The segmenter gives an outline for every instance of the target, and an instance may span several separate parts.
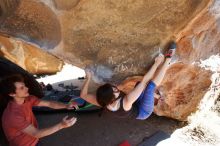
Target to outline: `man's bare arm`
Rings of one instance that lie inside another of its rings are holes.
[[[66,104],[59,102],[51,101],[41,100],[39,104],[36,106],[42,106],[49,107],[55,109],[74,109],[72,108],[78,109],[78,108],[77,104],[71,103],[73,104]]]
[[[65,116],[67,117],[64,117],[62,121],[59,123],[51,127],[42,129],[38,129],[36,128],[31,124],[22,131],[27,134],[37,138],[41,138],[52,134],[64,128],[70,127],[71,126],[75,124],[77,120],[75,117],[74,117],[70,119],[66,119],[69,117]]]

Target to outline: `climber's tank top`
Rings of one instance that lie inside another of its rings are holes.
[[[113,112],[113,115],[119,118],[132,118],[130,117],[136,118],[137,114],[137,108],[135,102],[132,107],[129,111],[125,111],[123,107],[123,103],[124,97],[127,95],[124,92],[120,91],[120,94],[118,98],[114,100],[116,101],[113,102],[117,102],[114,106],[114,107],[110,105],[106,107],[108,108],[107,109],[112,112]]]

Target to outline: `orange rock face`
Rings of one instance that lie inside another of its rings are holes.
[[[212,55],[216,54],[220,52],[220,46],[219,48],[220,42],[219,24],[218,15],[218,4],[217,2],[213,2],[192,20],[187,27],[180,32],[177,36],[178,44],[179,49],[178,47],[177,53],[179,54],[180,60],[186,63],[191,63],[195,61],[197,61],[201,59],[206,59],[210,57]]]
[[[20,40],[18,40],[11,38],[0,36],[0,53],[1,57],[5,57],[29,72],[35,74],[49,74],[54,73],[60,71],[63,65],[63,61],[54,56],[43,51],[35,46],[26,43]]]
[[[173,118],[180,120],[186,120],[189,115],[197,110],[197,107],[202,98],[211,84],[211,79],[210,81],[211,73],[211,72],[195,66],[179,63],[175,63],[177,64],[172,65],[169,70],[168,70],[164,79],[162,83],[158,88],[159,92],[160,90],[161,97],[159,100],[157,105],[155,105],[155,109],[154,111],[157,115],[170,117]]]

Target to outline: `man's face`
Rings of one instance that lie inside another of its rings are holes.
[[[15,84],[14,84],[16,88],[15,92],[14,96],[15,94],[15,97],[20,98],[24,98],[28,96],[29,96],[28,88],[27,88],[23,82],[15,82]]]

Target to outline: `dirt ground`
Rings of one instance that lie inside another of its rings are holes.
[[[171,134],[176,128],[181,126],[182,122],[179,122],[175,120],[164,117],[159,117],[153,114],[146,120],[142,121],[134,119],[121,119],[114,117],[110,112],[103,113],[101,117],[99,115],[100,112],[96,112],[84,113],[62,112],[56,113],[39,113],[35,114],[40,128],[45,128],[51,126],[61,121],[64,116],[69,115],[70,117],[74,116],[78,118],[77,123],[71,127],[60,131],[56,133],[46,137],[40,140],[41,146],[116,146],[125,140],[128,140],[131,145],[134,146],[138,145],[144,138],[149,136],[155,133],[156,131],[161,130],[169,134]],[[4,142],[1,134],[0,139],[0,146],[8,146]]]
[[[132,119],[120,119],[116,118],[109,113],[105,113],[100,117],[98,112],[94,112],[92,113],[77,113],[79,114],[72,113],[68,113],[69,116],[75,116],[78,118],[77,122],[74,126],[70,127],[52,135],[41,139],[42,146],[74,146],[116,146],[124,140],[128,140],[131,145],[134,146],[141,142],[144,138],[149,136],[159,130],[161,130],[167,133],[171,134],[173,130],[177,128],[181,124],[177,121],[163,117],[159,117],[153,114],[149,119],[143,121]],[[59,113],[55,114],[37,114],[37,119],[41,128],[44,128],[50,126],[59,122],[67,113]]]

